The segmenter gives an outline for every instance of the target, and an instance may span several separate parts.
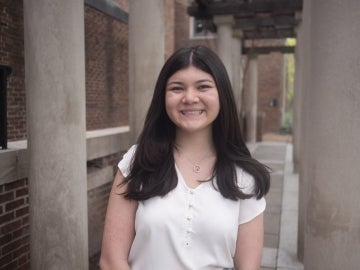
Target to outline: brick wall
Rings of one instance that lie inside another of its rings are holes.
[[[87,130],[99,129],[119,126],[128,124],[128,28],[127,24],[116,20],[90,7],[85,6],[85,36],[86,58],[86,120]]]
[[[174,52],[175,44],[175,38],[174,33],[175,21],[174,0],[164,0],[164,11],[165,19],[164,17],[165,23],[165,59],[166,59]]]
[[[12,70],[12,74],[9,78],[7,92],[7,102],[8,134],[8,141],[23,139],[26,138],[26,108],[24,77],[24,44],[23,33],[24,29],[23,24],[23,0],[0,0],[0,63],[2,64],[11,66]]]
[[[100,254],[102,235],[107,205],[112,183],[108,183],[90,191],[88,191],[88,204],[89,214],[88,218],[89,222],[88,224],[89,236],[89,246],[97,246],[98,248],[94,254],[90,254],[89,261],[89,269],[98,269],[98,265]]]
[[[89,244],[89,270],[98,270],[98,265],[100,254],[102,238],[102,233],[103,231],[105,218],[109,195],[111,190],[112,182],[107,183],[99,186],[88,191],[88,222]],[[119,161],[122,157],[123,153],[119,153],[111,155],[105,157],[89,161],[87,165],[88,173],[95,173],[104,169],[110,168],[112,171],[112,175],[114,176],[117,169],[117,165]]]
[[[260,141],[262,136],[264,133],[278,133],[280,129],[281,119],[281,112],[283,88],[283,67],[283,55],[280,53],[269,53],[271,54],[258,55],[257,59],[258,61],[258,109],[258,128],[257,132],[261,132],[261,134],[257,134]],[[244,58],[244,87],[247,87],[248,74],[247,61],[246,55]],[[276,106],[271,106],[270,103],[271,99],[276,99]],[[244,94],[247,90],[244,90],[243,97],[244,99]],[[243,108],[245,108],[245,104],[243,104]]]
[[[20,140],[26,138],[26,111],[24,63],[24,49],[23,4],[23,0],[0,0],[0,64],[9,65],[12,69],[12,73],[9,78],[7,90],[7,105],[8,137],[8,141]],[[30,248],[29,239],[29,216],[28,193],[28,186],[27,179],[22,179],[11,183],[0,185],[0,269],[30,269],[30,258],[29,252]]]
[[[88,130],[98,129],[128,124],[128,27],[125,23],[117,21],[110,17],[98,11],[86,6],[85,11],[85,28],[86,62],[86,121]],[[11,66],[13,70],[8,83],[8,141],[26,139],[26,103],[24,65],[23,0],[0,0],[0,63]],[[128,8],[128,1],[118,1],[126,11]]]
[[[284,58],[283,54],[276,52],[273,53],[258,55],[258,111],[261,116],[261,128],[262,133],[277,133],[280,129],[282,113],[281,111],[282,105],[282,100],[284,89]],[[284,45],[284,40],[257,40],[255,43],[256,46],[280,46]],[[273,99],[277,101],[275,106],[271,106],[269,102]]]
[[[19,269],[30,269],[30,257],[29,253],[30,249],[29,238],[29,219],[28,184],[26,179],[22,179],[8,184],[0,185],[0,270]]]
[[[259,84],[258,107],[258,111],[263,114],[262,125],[262,133],[275,133],[279,132],[281,121],[281,111],[283,90],[284,70],[284,66],[283,55],[280,53],[271,53],[271,54],[259,56],[258,60]],[[270,106],[271,99],[275,99],[277,101],[276,106]]]

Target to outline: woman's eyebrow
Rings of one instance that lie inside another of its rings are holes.
[[[168,86],[172,84],[181,85],[182,85],[184,84],[180,81],[171,81],[166,84]]]
[[[210,79],[203,79],[196,81],[196,83],[200,83],[207,82],[214,83],[214,81]]]
[[[205,83],[210,83],[215,84],[215,82],[213,80],[209,79],[202,79],[198,80],[195,82],[196,84]],[[178,85],[183,85],[185,84],[181,81],[170,81],[165,85],[168,86],[169,86],[173,84]]]

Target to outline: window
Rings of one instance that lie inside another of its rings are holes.
[[[215,30],[215,26],[211,22],[202,20],[198,20],[193,17],[190,17],[190,24],[189,22],[190,28],[190,32],[189,30],[190,35],[190,39],[211,39],[216,38]]]

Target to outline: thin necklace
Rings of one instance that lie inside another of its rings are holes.
[[[206,159],[211,158],[209,157],[213,157],[213,154],[209,155],[208,155],[204,157],[198,161],[193,161],[185,155],[185,154],[181,154],[180,151],[176,151],[178,152],[180,157],[181,157],[181,155],[183,155],[188,162],[192,165],[192,169],[194,173],[199,174],[201,171],[201,167],[200,163]]]

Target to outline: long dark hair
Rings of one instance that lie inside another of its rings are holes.
[[[136,200],[144,200],[156,196],[163,196],[176,187],[178,179],[176,174],[173,153],[175,145],[175,125],[169,118],[165,109],[165,100],[166,84],[169,78],[177,71],[193,66],[211,75],[214,79],[219,95],[220,111],[212,126],[213,139],[217,155],[217,159],[214,168],[214,175],[216,175],[216,187],[224,197],[232,200],[245,199],[254,196],[259,199],[268,192],[270,184],[270,175],[266,167],[251,157],[250,153],[241,135],[239,118],[230,81],[224,65],[216,54],[208,48],[203,46],[180,48],[166,61],[158,77],[150,106],[145,120],[143,129],[137,141],[137,148],[131,164],[130,174],[124,180],[129,184],[124,197]],[[236,175],[236,166],[240,167],[255,178],[255,188],[253,194],[244,194],[238,187]]]

